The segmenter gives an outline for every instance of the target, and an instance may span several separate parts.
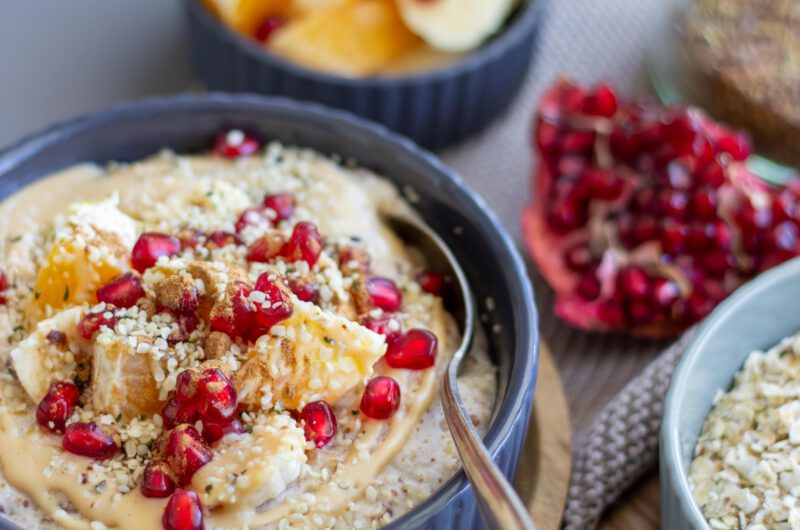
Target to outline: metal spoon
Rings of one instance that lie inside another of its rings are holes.
[[[470,349],[475,325],[475,306],[466,277],[452,253],[440,237],[424,224],[408,216],[386,212],[380,212],[384,222],[405,242],[421,250],[432,268],[444,272],[449,272],[459,288],[448,308],[457,320],[462,336],[461,344],[450,361],[442,390],[442,398],[444,414],[466,473],[473,487],[486,528],[505,530],[536,530],[529,513],[509,482],[495,464],[468,416],[457,386],[457,375],[462,361]]]

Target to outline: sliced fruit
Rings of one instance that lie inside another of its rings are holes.
[[[540,271],[556,292],[556,314],[583,329],[627,332],[639,336],[660,337],[674,335],[702,318],[741,283],[768,268],[800,254],[800,180],[783,187],[771,186],[749,171],[744,162],[751,150],[745,136],[716,123],[697,109],[619,101],[610,86],[600,85],[593,90],[561,80],[543,96],[536,124],[535,142],[540,154],[535,176],[536,202],[523,213],[523,229],[527,245]]]
[[[121,273],[129,269],[130,250],[135,242],[137,229],[135,221],[117,208],[118,200],[113,197],[102,202],[78,204],[72,207],[64,225],[57,229],[56,240],[39,272],[34,289],[34,302],[31,307],[41,310],[49,306],[53,310],[85,303],[94,304],[97,300],[95,294],[97,288],[105,284]]]
[[[219,17],[224,23],[242,34],[253,37],[263,20],[271,16],[280,15],[284,16],[288,15],[292,4],[291,0],[203,0],[207,7]]]
[[[336,314],[326,311],[311,303],[301,301],[292,296],[293,313],[288,319],[272,327],[270,334],[262,336],[248,352],[246,360],[234,375],[233,380],[239,394],[240,403],[251,409],[262,409],[262,398],[273,403],[280,402],[284,408],[299,410],[307,403],[322,400],[333,403],[372,373],[374,363],[384,355],[386,348],[384,337]]]
[[[315,11],[305,16],[292,19],[282,28],[274,33],[267,44],[267,48],[279,55],[313,69],[346,76],[364,76],[376,73],[394,59],[418,45],[419,39],[405,27],[393,0],[348,0],[327,9]]]
[[[18,379],[29,396],[35,403],[39,403],[45,397],[52,382],[74,380],[78,374],[81,363],[88,368],[88,343],[78,336],[77,327],[82,317],[83,309],[74,306],[38,323],[35,329],[11,351],[11,359]],[[58,335],[58,340],[53,340],[54,330]]]
[[[160,411],[161,403],[155,377],[154,368],[157,364],[148,352],[149,344],[144,337],[119,337],[101,333],[94,342],[92,370],[92,402],[95,410],[115,415],[119,415],[128,420],[140,414],[151,415]],[[136,353],[141,345],[143,350],[148,347],[145,353]]]
[[[306,459],[306,440],[303,429],[288,414],[269,414],[261,417],[253,427],[252,432],[225,439],[216,449],[212,460],[197,471],[192,480],[192,488],[199,492],[203,503],[210,508],[224,506],[257,507],[280,494],[299,476]]]
[[[397,0],[402,18],[409,29],[421,37],[434,48],[449,52],[465,52],[477,47],[493,34],[500,30],[516,4],[518,0]]]

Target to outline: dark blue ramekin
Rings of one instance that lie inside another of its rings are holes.
[[[504,229],[482,199],[467,188],[460,178],[431,154],[384,128],[345,113],[289,100],[248,95],[207,94],[174,96],[129,103],[67,122],[30,137],[0,153],[0,199],[54,171],[82,161],[134,161],[167,147],[179,152],[192,152],[207,149],[217,130],[235,125],[264,137],[315,149],[326,154],[338,154],[386,176],[401,190],[413,189],[417,197],[413,206],[450,246],[469,278],[480,308],[489,297],[493,307],[483,322],[498,371],[499,391],[493,419],[485,440],[496,462],[509,477],[513,477],[528,427],[536,375],[539,336],[533,294],[522,259]],[[387,527],[394,529],[456,530],[480,528],[481,522],[466,478],[461,471],[426,501]],[[0,528],[14,528],[7,522],[0,518]]]
[[[316,102],[346,110],[378,122],[409,137],[426,148],[437,149],[454,143],[480,130],[506,109],[520,88],[532,61],[546,0],[523,0],[505,29],[482,47],[455,64],[413,75],[394,77],[345,78],[309,69],[271,54],[258,44],[226,27],[198,0],[184,0],[188,21],[192,65],[195,71],[210,89],[286,96],[294,99]]]

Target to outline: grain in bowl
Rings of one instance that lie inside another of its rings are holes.
[[[408,209],[391,186],[373,174],[306,150],[271,144],[262,149],[259,141],[238,130],[221,135],[211,155],[181,156],[168,152],[132,165],[79,166],[24,189],[1,206],[10,221],[1,254],[6,283],[0,321],[10,340],[0,347],[3,363],[0,502],[9,516],[27,528],[115,526],[122,528],[193,528],[196,522],[175,514],[202,515],[205,528],[372,528],[382,526],[422,501],[457,470],[457,458],[436,396],[442,370],[460,339],[432,274],[418,276],[425,258],[403,244],[379,220],[377,208]],[[474,421],[485,430],[495,399],[495,373],[481,342],[460,383]]]
[[[784,340],[766,352],[754,351],[747,358],[741,371],[736,374],[731,389],[718,395],[702,429],[690,468],[689,481],[693,497],[711,527],[717,529],[790,529],[800,527],[800,379],[800,333]]]

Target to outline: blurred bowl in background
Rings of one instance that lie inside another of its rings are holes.
[[[481,130],[506,109],[521,87],[531,64],[546,6],[546,0],[522,0],[501,32],[473,52],[449,65],[408,75],[349,78],[316,71],[271,54],[256,42],[230,29],[214,16],[200,0],[184,0],[188,22],[192,67],[210,90],[257,93],[286,96],[298,100],[311,101],[346,110],[378,122],[411,138],[421,145],[432,149],[445,147]]]

